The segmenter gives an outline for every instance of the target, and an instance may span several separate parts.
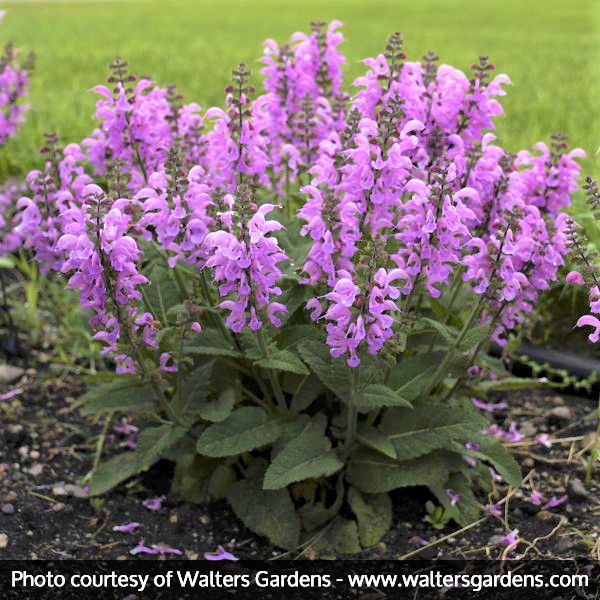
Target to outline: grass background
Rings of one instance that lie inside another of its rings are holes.
[[[0,179],[8,175],[20,175],[39,163],[38,152],[45,131],[57,131],[63,142],[79,141],[92,130],[95,97],[88,89],[107,78],[107,65],[117,53],[128,60],[134,73],[151,75],[161,84],[176,83],[188,100],[196,100],[204,107],[222,103],[222,91],[232,67],[243,60],[257,71],[262,40],[270,36],[282,42],[294,31],[307,29],[310,19],[341,19],[345,24],[348,83],[363,70],[359,60],[380,52],[390,32],[402,30],[409,59],[418,59],[428,48],[437,52],[444,62],[466,69],[480,53],[489,55],[499,71],[507,73],[514,82],[503,102],[507,116],[498,121],[498,136],[509,151],[527,147],[559,130],[568,133],[573,144],[583,147],[590,156],[584,164],[584,173],[597,173],[598,159],[593,156],[600,143],[600,58],[600,0],[304,0],[292,2],[281,0],[209,0],[17,1],[0,3],[7,14],[0,28],[0,41],[12,40],[19,48],[37,53],[38,61],[31,91],[33,109],[16,137],[0,150]]]

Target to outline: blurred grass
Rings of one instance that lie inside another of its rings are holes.
[[[507,73],[514,83],[503,102],[507,116],[498,123],[499,140],[510,150],[518,150],[561,130],[568,134],[573,144],[583,147],[590,156],[583,166],[584,173],[597,173],[598,160],[593,156],[600,143],[600,68],[600,2],[593,0],[306,0],[289,3],[282,0],[125,0],[89,2],[0,2],[0,7],[9,11],[0,29],[0,41],[11,40],[25,51],[35,50],[38,60],[31,93],[32,110],[17,136],[0,151],[0,177],[22,174],[39,163],[37,152],[45,131],[57,131],[64,142],[78,141],[92,130],[95,97],[86,90],[106,80],[107,64],[118,54],[128,59],[134,73],[152,75],[160,84],[175,83],[186,96],[205,107],[222,102],[222,92],[231,68],[242,60],[258,69],[262,40],[270,36],[282,42],[294,31],[307,29],[310,19],[342,19],[347,40],[344,47],[348,60],[349,82],[363,70],[359,60],[380,52],[390,31],[403,31],[409,58],[418,59],[428,48],[437,51],[443,61],[465,69],[481,54],[489,55],[499,71]]]

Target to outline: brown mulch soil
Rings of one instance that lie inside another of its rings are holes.
[[[22,388],[24,393],[0,404],[0,559],[51,559],[70,558],[125,559],[142,536],[147,544],[166,544],[181,549],[188,559],[202,558],[203,553],[224,545],[239,557],[269,559],[282,553],[243,527],[225,504],[193,505],[167,496],[172,466],[163,461],[130,487],[123,486],[100,501],[86,498],[79,483],[90,468],[101,423],[70,409],[82,387],[74,377],[41,377],[31,369],[20,380],[0,389],[0,394],[12,388]],[[492,495],[493,502],[505,500],[501,519],[484,512],[476,525],[461,531],[454,524],[439,532],[424,522],[426,490],[409,490],[394,494],[395,516],[393,527],[379,546],[365,553],[363,558],[498,558],[505,549],[490,542],[490,538],[518,528],[520,542],[513,554],[533,558],[600,557],[598,484],[582,487],[584,475],[577,454],[591,439],[596,423],[590,416],[596,404],[587,398],[556,395],[550,391],[504,397],[512,408],[493,414],[497,423],[505,428],[514,421],[526,438],[511,447],[522,466],[527,481],[522,489],[512,490],[498,483]],[[526,500],[534,487],[547,499],[568,495],[568,501],[555,509],[543,510]],[[152,512],[142,506],[143,499],[165,495],[161,510]],[[132,521],[142,523],[135,534],[116,533],[112,527]],[[536,434],[547,432],[554,443],[550,451],[534,441]],[[416,538],[426,539],[429,546],[419,546]],[[303,556],[314,558],[310,547]]]

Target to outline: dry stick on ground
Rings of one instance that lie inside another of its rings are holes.
[[[553,438],[549,439],[549,442],[555,445],[570,443],[583,440],[585,436],[573,436],[575,437],[561,438]],[[507,447],[515,448],[519,447],[536,446],[540,445],[540,443],[534,440],[527,440],[519,442],[514,442],[503,444]]]
[[[486,521],[491,515],[486,515],[476,521],[464,527],[426,545],[400,556],[397,560],[405,560],[420,553],[420,552],[437,545],[449,539],[467,531]],[[504,504],[509,501],[512,496],[516,493],[519,488],[510,488],[506,496],[496,504]],[[523,486],[533,475],[534,471],[532,469],[522,481]]]
[[[534,550],[540,554],[540,551],[536,547],[538,542],[543,541],[549,539],[555,535],[558,531],[561,528],[568,523],[568,519],[562,515],[552,515],[559,518],[559,523],[547,534],[543,536],[536,537],[533,542],[529,542],[525,540],[520,540],[525,543],[528,547],[525,551],[520,557],[520,559],[524,559],[527,555],[530,550]]]

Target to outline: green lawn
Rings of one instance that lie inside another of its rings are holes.
[[[501,72],[507,72],[514,83],[504,101],[506,115],[497,128],[503,143],[511,150],[526,147],[556,131],[564,131],[591,155],[584,167],[587,172],[597,172],[598,159],[592,157],[600,142],[600,79],[599,75],[600,27],[600,2],[593,0],[309,0],[286,2],[282,0],[158,0],[78,2],[0,2],[0,6],[9,12],[0,28],[1,40],[12,39],[19,48],[34,50],[39,58],[30,96],[33,108],[16,138],[0,151],[0,175],[21,174],[38,163],[37,151],[44,131],[56,130],[64,141],[79,141],[93,126],[92,116],[95,98],[88,90],[106,79],[106,66],[117,53],[128,59],[135,73],[153,75],[159,83],[177,83],[188,99],[194,99],[204,107],[220,102],[230,69],[242,60],[258,68],[256,60],[261,54],[261,41],[268,36],[283,41],[293,31],[305,29],[312,18],[343,20],[350,80],[361,71],[360,59],[380,51],[388,34],[397,29],[404,33],[408,55],[414,59],[430,48],[436,51],[444,61],[465,69],[480,54],[488,54]]]

